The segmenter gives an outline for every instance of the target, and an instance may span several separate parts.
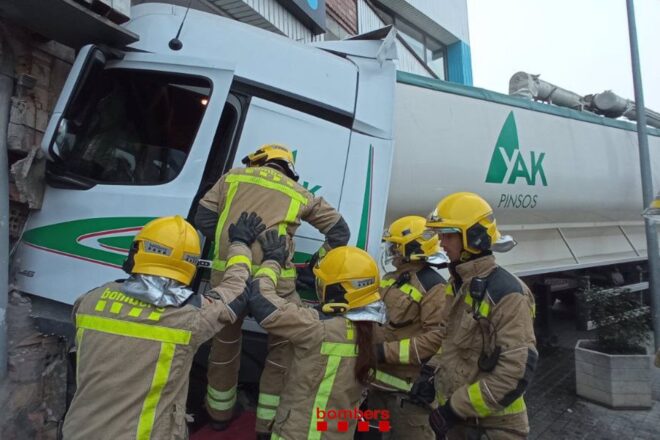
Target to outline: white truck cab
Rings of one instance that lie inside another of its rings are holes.
[[[121,267],[135,233],[154,217],[179,214],[192,220],[199,199],[229,167],[240,166],[240,158],[266,143],[284,143],[294,150],[301,183],[315,194],[320,195],[341,211],[352,231],[351,243],[377,254],[385,215],[386,201],[393,153],[392,129],[395,76],[395,50],[390,39],[360,39],[325,44],[329,50],[320,50],[229,19],[191,10],[184,22],[185,7],[151,3],[135,6],[128,29],[140,35],[140,41],[121,49],[85,46],[78,55],[52,115],[42,145],[47,155],[47,187],[43,208],[32,215],[17,256],[19,289],[69,305],[81,294],[109,280],[124,277]],[[298,229],[296,262],[304,262],[320,247],[324,237],[305,223]],[[178,44],[169,45],[183,22]]]

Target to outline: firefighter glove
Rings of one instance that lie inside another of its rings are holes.
[[[248,216],[248,212],[242,212],[236,223],[229,225],[228,234],[230,242],[241,242],[249,246],[253,244],[259,234],[260,234],[265,230],[265,226],[262,222],[262,220],[255,212],[251,212]]]
[[[435,392],[434,381],[435,371],[433,367],[425,364],[422,368],[419,376],[414,383],[410,392],[410,400],[414,403],[425,405],[430,405],[435,398]]]
[[[272,230],[267,231],[265,235],[259,237],[259,241],[261,245],[263,253],[263,261],[272,260],[277,262],[280,266],[284,266],[288,255],[286,248],[286,237],[282,235],[281,237],[276,230],[272,229]]]
[[[298,290],[315,290],[315,276],[313,272],[313,269],[317,262],[320,257],[317,251],[305,265],[297,270],[297,274],[296,285]]]
[[[430,425],[436,436],[436,439],[445,439],[447,434],[460,420],[459,416],[452,410],[449,399],[446,404],[431,411],[429,418]]]

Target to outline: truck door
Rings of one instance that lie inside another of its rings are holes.
[[[228,113],[237,111],[226,99],[233,75],[233,67],[221,61],[141,52],[112,53],[87,45],[78,56],[56,106],[41,146],[48,154],[46,178],[47,184],[42,210],[34,213],[29,220],[16,259],[19,288],[23,291],[70,304],[82,293],[103,283],[124,276],[121,267],[133,237],[146,222],[158,216],[179,214],[186,217],[199,187],[209,152],[214,142],[227,136],[216,136],[216,131],[239,120]]]
[[[332,206],[339,207],[351,133],[350,129],[337,123],[324,115],[315,115],[278,103],[276,98],[268,100],[252,96],[246,116],[234,162],[234,166],[240,166],[240,159],[263,144],[270,143],[282,143],[292,148],[296,159],[296,170],[300,176],[299,182],[315,195],[324,197]],[[324,237],[318,231],[304,221],[296,232],[296,251],[293,262],[300,263],[308,261],[313,253],[317,251],[324,241]]]

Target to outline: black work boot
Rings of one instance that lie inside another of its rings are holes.
[[[239,418],[243,411],[242,405],[237,402],[233,409],[232,415],[230,419],[222,421],[214,420],[211,418],[209,422],[210,427],[215,431],[224,431],[228,429],[232,422]]]
[[[209,424],[211,428],[215,431],[223,431],[227,430],[230,425],[232,421],[231,418],[230,420],[224,421],[219,421],[211,420]]]
[[[257,440],[269,440],[271,437],[271,433],[257,433]]]

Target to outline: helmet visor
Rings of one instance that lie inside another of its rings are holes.
[[[421,238],[424,240],[429,240],[433,239],[436,234],[437,236],[437,231],[431,229],[427,229],[422,233]]]
[[[381,264],[384,269],[391,265],[395,258],[402,256],[399,250],[399,246],[395,243],[391,242],[385,242],[385,247],[381,255]]]
[[[429,264],[437,266],[442,266],[450,263],[449,257],[447,255],[444,251],[438,251],[438,252],[428,257],[427,260]]]
[[[491,249],[495,252],[502,253],[507,252],[514,248],[517,244],[513,237],[509,235],[503,235],[492,245]]]
[[[462,232],[460,228],[452,227],[442,227],[440,228],[435,228],[435,230],[439,235],[444,234],[460,233]]]

